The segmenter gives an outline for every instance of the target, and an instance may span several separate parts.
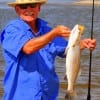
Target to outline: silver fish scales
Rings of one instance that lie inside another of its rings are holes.
[[[82,34],[84,30],[84,26],[80,25],[76,24],[78,25],[75,25],[71,32],[69,39],[68,45],[66,49],[66,78],[68,82],[68,85],[66,94],[65,99],[68,100],[78,100],[77,97],[76,93],[74,89],[75,88],[75,84],[80,68],[80,53],[81,55],[80,51],[81,53],[80,49],[80,45],[81,35]]]

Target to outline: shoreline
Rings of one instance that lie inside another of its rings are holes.
[[[59,5],[57,6],[63,5],[67,5],[80,6],[93,6],[93,1],[91,0],[80,0],[72,2],[68,2],[64,3],[66,2],[58,3],[53,2],[55,3],[48,3],[45,5]],[[99,0],[95,0],[94,2],[94,6],[100,6],[100,1]]]
[[[87,5],[92,6],[93,2],[92,0],[82,0],[74,2],[75,5],[80,5],[81,6],[82,5],[87,6],[89,6]],[[100,1],[99,0],[95,0],[97,1],[94,1],[94,5],[96,6],[100,6]]]

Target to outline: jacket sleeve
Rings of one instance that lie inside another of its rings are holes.
[[[9,53],[15,57],[17,57],[19,53],[21,50],[21,49],[25,43],[25,42],[29,40],[29,39],[26,34],[26,32],[17,27],[10,25],[8,26],[3,30],[1,34],[1,38],[2,48]]]

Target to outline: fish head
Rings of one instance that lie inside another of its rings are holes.
[[[80,43],[80,39],[82,34],[84,30],[84,26],[82,25],[76,24],[78,25],[75,25],[71,32],[69,40],[70,43],[68,44],[73,47],[74,47]]]
[[[79,44],[80,43],[81,35],[82,35],[85,28],[83,25],[77,25],[78,31],[78,33],[76,37],[77,39],[76,40],[76,44]]]

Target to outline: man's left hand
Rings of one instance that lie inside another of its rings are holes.
[[[89,38],[81,40],[80,45],[81,45],[81,49],[89,48],[87,49],[91,50],[94,50],[96,46],[96,39],[92,39]]]

